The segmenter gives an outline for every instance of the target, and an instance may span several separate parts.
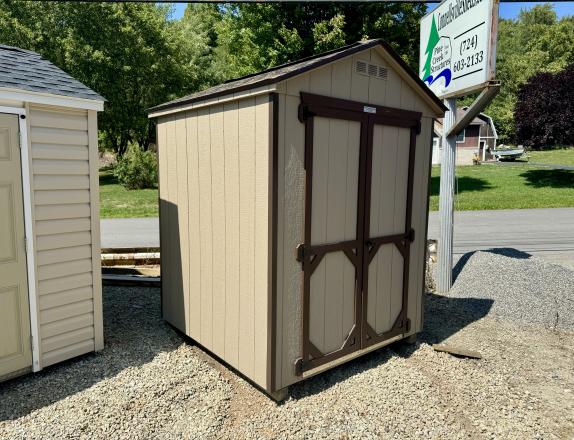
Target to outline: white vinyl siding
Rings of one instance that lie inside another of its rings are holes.
[[[29,117],[29,136],[31,148],[31,162],[36,260],[37,292],[39,311],[39,327],[41,362],[42,367],[101,348],[101,295],[99,261],[94,255],[99,256],[99,230],[94,231],[94,224],[98,222],[97,164],[91,163],[97,155],[97,131],[95,111],[61,109],[52,107],[30,106]]]

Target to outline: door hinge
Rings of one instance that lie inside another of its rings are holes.
[[[24,249],[27,254],[28,251],[28,241],[26,235],[24,238]]]

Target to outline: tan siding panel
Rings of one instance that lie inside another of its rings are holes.
[[[211,152],[209,120],[209,107],[198,110],[198,133],[199,189],[200,199],[199,203],[200,219],[201,282],[201,341],[205,347],[212,350],[212,317],[213,293],[212,286],[213,254],[211,181],[212,177],[211,164]]]
[[[283,338],[282,345],[282,361],[278,368],[282,368],[282,379],[281,386],[286,386],[299,380],[299,377],[294,375],[293,362],[300,356],[301,350],[300,331],[301,327],[302,305],[300,300],[303,275],[300,264],[296,260],[294,254],[297,245],[303,242],[304,204],[304,184],[305,180],[304,163],[304,126],[297,119],[298,106],[300,101],[298,89],[295,96],[286,96],[285,119],[284,129],[285,133],[283,150],[284,156],[284,164],[283,215],[281,220],[283,224],[283,285],[281,290],[282,294],[282,329],[278,336]]]
[[[353,66],[351,57],[332,64],[332,83],[330,96],[345,99],[349,99],[351,95],[351,78]]]
[[[89,175],[89,162],[85,160],[63,160],[41,159],[33,159],[33,173],[37,175],[41,174],[50,175]]]
[[[177,235],[179,240],[175,248],[179,250],[179,265],[181,273],[181,290],[182,300],[179,305],[182,311],[185,332],[189,330],[189,231],[188,216],[189,218],[187,179],[187,137],[185,113],[180,113],[176,116],[175,129],[177,149],[176,153],[177,169],[177,210],[179,231]]]
[[[57,278],[64,276],[76,275],[86,273],[92,271],[92,261],[90,257],[89,259],[77,260],[78,261],[51,264],[38,267],[38,279],[39,281]]]
[[[238,368],[239,344],[239,304],[240,288],[239,284],[240,274],[240,257],[239,248],[240,244],[239,225],[239,185],[238,102],[225,103],[224,122],[225,168],[225,192],[226,264],[225,268],[226,280],[225,292],[226,296],[225,301],[226,305],[225,316],[225,359],[234,367]]]
[[[33,124],[31,131],[31,144],[38,143],[66,145],[88,145],[88,131],[70,130],[54,128],[36,127]]]
[[[47,235],[37,236],[36,243],[36,249],[40,251],[42,250],[57,249],[68,247],[72,247],[90,244],[92,239],[90,231],[86,231],[82,232],[75,232]]]
[[[42,352],[45,353],[67,347],[71,345],[94,339],[94,326],[89,326],[52,337],[43,339],[41,345]]]
[[[212,349],[215,354],[223,357],[225,348],[225,294],[226,257],[225,252],[226,235],[225,224],[225,165],[223,112],[223,104],[210,107],[209,125],[210,129],[211,161],[212,178],[211,185],[212,209],[213,259],[212,276],[213,308],[212,312],[213,326],[213,336]]]
[[[32,149],[32,158],[35,159],[80,160],[89,160],[89,151],[87,146],[62,145],[48,144],[33,144]]]
[[[37,221],[35,225],[35,229],[37,236],[46,235],[86,231],[90,231],[91,225],[90,218],[75,218],[73,219],[65,219],[55,220]]]
[[[162,296],[162,317],[169,320],[169,310],[168,306],[170,299],[171,292],[169,282],[172,276],[172,268],[170,262],[169,241],[169,235],[170,225],[169,221],[170,217],[168,182],[167,176],[168,172],[168,152],[170,147],[167,144],[167,132],[168,118],[160,118],[157,125],[158,147],[159,185],[159,201],[160,223],[160,246],[163,254],[161,257],[161,283],[163,292],[168,292],[170,293]]]
[[[41,334],[43,338],[46,338],[83,328],[94,324],[93,314],[92,312],[66,318],[46,324],[41,325]]]
[[[201,260],[200,237],[200,223],[199,182],[197,128],[197,111],[186,113],[188,175],[187,176],[189,212],[189,249],[190,253],[189,262],[189,280],[190,284],[189,291],[189,325],[188,329],[190,337],[200,340],[201,328]]]
[[[40,319],[41,325],[75,316],[85,314],[93,311],[93,303],[91,299],[89,299],[62,306],[49,309],[40,312]]]
[[[53,249],[42,251],[37,251],[37,256],[36,261],[38,266],[42,265],[68,261],[74,261],[78,259],[88,258],[91,257],[91,245],[84,245],[82,246],[71,247],[59,249]]]
[[[45,310],[50,308],[57,307],[79,301],[87,300],[92,298],[92,286],[86,286],[80,288],[68,290],[60,292],[40,296],[39,305],[41,310]]]
[[[239,102],[239,170],[240,184],[239,191],[240,215],[239,219],[240,225],[240,283],[239,362],[239,368],[251,377],[254,373],[254,297],[254,256],[255,250],[254,246],[255,198],[255,118],[254,99],[244,99]]]
[[[90,203],[90,190],[60,190],[46,191],[42,191],[35,191],[34,196],[36,205],[72,204],[79,203]]]
[[[368,52],[366,52],[357,54],[352,57],[353,69],[351,79],[351,90],[350,99],[357,101],[363,102],[367,102],[369,97],[369,77],[362,75],[358,74],[354,69],[355,63],[359,60],[366,61],[370,61],[370,57]]]
[[[69,276],[51,280],[41,281],[38,284],[38,291],[39,295],[48,294],[80,287],[89,286],[92,284],[92,277],[91,273]]]
[[[73,113],[61,111],[33,109],[30,114],[30,118],[31,118],[35,127],[39,127],[58,128],[62,129],[87,131],[88,129],[87,111]]]
[[[43,366],[48,366],[89,352],[94,351],[95,347],[95,343],[93,339],[85,341],[53,351],[45,353],[43,353]]]
[[[85,189],[89,189],[90,185],[88,175],[34,175],[34,189],[39,190]]]

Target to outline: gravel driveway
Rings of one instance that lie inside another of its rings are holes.
[[[571,439],[574,435],[574,332],[493,315],[497,299],[491,294],[448,297],[428,294],[426,302],[425,330],[416,346],[396,345],[373,353],[293,387],[285,404],[277,405],[181,337],[161,320],[159,312],[159,290],[150,288],[105,287],[104,302],[106,347],[104,351],[48,368],[44,372],[0,384],[0,438],[106,438],[373,438],[550,438]],[[462,359],[433,351],[430,344],[444,341],[457,346],[479,351],[483,360]],[[464,279],[464,268],[458,280]]]

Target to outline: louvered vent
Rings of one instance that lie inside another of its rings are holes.
[[[363,61],[358,60],[356,63],[356,69],[357,73],[363,74],[365,75],[369,74],[367,72],[367,63]]]
[[[357,59],[356,64],[356,72],[363,75],[378,78],[383,80],[387,80],[388,73],[387,69],[383,67],[363,61]]]

